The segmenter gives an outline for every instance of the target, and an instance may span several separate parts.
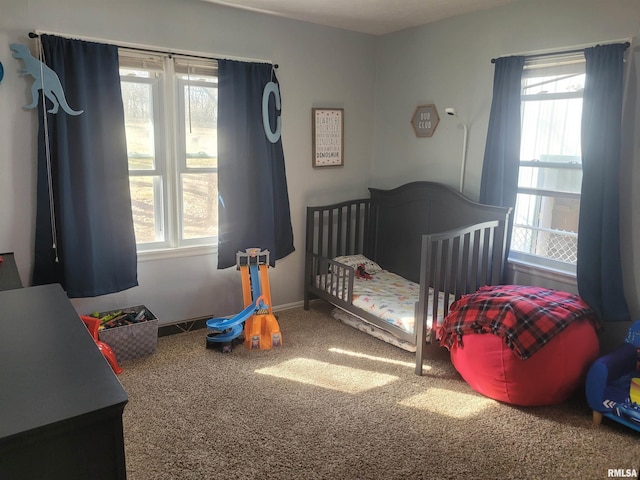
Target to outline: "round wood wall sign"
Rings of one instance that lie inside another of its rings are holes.
[[[417,106],[411,121],[416,137],[431,137],[433,134],[439,122],[439,117],[435,105],[431,104],[429,105],[421,105]]]

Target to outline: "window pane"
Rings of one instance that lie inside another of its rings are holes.
[[[543,64],[526,66],[522,94],[522,129],[518,185],[519,191],[514,212],[514,224],[511,243],[511,250],[525,254],[528,260],[543,265],[562,268],[558,262],[576,264],[578,222],[582,179],[581,150],[582,95],[585,81],[584,62],[577,59],[545,59]],[[538,196],[530,190],[541,191]]]
[[[127,81],[123,78],[121,82],[125,121],[126,136],[130,170],[151,170],[155,168],[155,152],[153,114],[153,93],[152,84]]]
[[[521,160],[533,160],[540,159],[544,154],[581,157],[580,138],[582,107],[582,98],[534,101],[522,101],[522,123]]]
[[[218,91],[216,86],[209,86],[195,85],[187,83],[184,88],[186,139],[186,168],[204,168],[217,167],[217,95]]]
[[[523,83],[523,95],[529,95],[559,93],[571,93],[580,92],[584,90],[585,77],[585,73],[573,73],[575,74],[539,76],[529,76],[524,78]]]
[[[514,216],[514,226],[511,245],[513,250],[574,264],[576,263],[579,208],[579,200],[555,197],[518,194]]]
[[[161,177],[155,176],[130,176],[130,182],[131,200],[136,244],[164,241],[164,235],[162,227],[162,203],[160,191],[161,191]]]
[[[182,239],[192,239],[217,236],[218,211],[217,175],[213,173],[203,173],[199,174],[181,174],[182,202]]]
[[[147,250],[161,247],[176,248],[187,245],[202,245],[214,243],[217,232],[217,108],[218,94],[217,63],[214,59],[193,58],[188,56],[156,54],[129,49],[119,49],[120,75],[124,107],[131,194],[136,240],[140,250]]]
[[[135,77],[146,78],[150,78],[151,76],[151,72],[147,70],[138,69],[132,68],[120,68],[120,75],[122,76]]]
[[[521,188],[532,188],[562,192],[580,194],[582,177],[582,170],[576,169],[548,168],[521,166],[519,172],[518,186]]]

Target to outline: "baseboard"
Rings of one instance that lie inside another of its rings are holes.
[[[285,304],[272,307],[274,312],[282,311],[301,307],[305,304],[304,303],[303,301],[298,301],[296,302]]]
[[[181,322],[177,322],[168,324],[159,325],[158,330],[158,336],[161,337],[180,333],[184,333],[189,331],[202,329],[206,328],[206,321],[213,317],[208,316],[207,317],[203,317],[186,320]]]
[[[206,328],[206,322],[214,316],[199,317],[177,322],[159,325],[158,330],[158,336],[161,337]],[[303,301],[296,302],[274,306],[273,309],[274,314],[278,312],[292,309],[302,307],[304,303]]]

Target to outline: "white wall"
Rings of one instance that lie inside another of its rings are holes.
[[[445,115],[444,108],[451,106],[456,108],[460,117],[468,123],[469,133],[465,194],[477,200],[492,96],[493,70],[492,57],[567,49],[635,38],[640,33],[640,2],[635,0],[522,0],[505,7],[444,20],[436,23],[391,34],[378,38],[374,156],[372,170],[372,184],[381,187],[392,187],[413,179],[430,179],[458,187],[463,133],[456,120]],[[635,44],[630,48],[631,72],[625,118],[633,143],[626,146],[621,179],[623,254],[626,295],[633,317],[640,317],[640,291],[635,273],[640,271],[640,181],[638,169],[639,153],[634,122],[640,110],[635,92],[638,86],[638,48]],[[433,137],[417,139],[409,122],[418,104],[435,104],[441,118]]]
[[[5,78],[0,87],[0,252],[14,251],[23,283],[29,284],[33,263],[36,163],[36,112],[21,110],[27,99],[27,83],[15,73],[22,65],[10,56],[9,43],[17,42],[34,46],[27,33],[35,30],[176,50],[182,50],[225,57],[259,59],[278,63],[283,105],[283,140],[296,252],[281,261],[270,272],[272,297],[275,307],[301,301],[304,245],[304,208],[311,203],[324,203],[367,193],[372,150],[375,65],[375,41],[374,37],[228,8],[197,0],[0,0],[0,60],[5,68]],[[236,313],[242,305],[239,273],[234,268],[217,272],[215,255],[206,255],[139,262],[139,286],[117,294],[73,301],[80,313],[146,303],[164,324],[209,315],[225,315]],[[345,167],[314,170],[311,165],[311,110],[313,106],[341,107],[345,109]]]

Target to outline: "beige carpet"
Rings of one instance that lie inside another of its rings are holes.
[[[414,375],[413,355],[339,323],[330,316],[331,307],[319,301],[308,313],[300,308],[278,313],[284,347],[267,351],[248,351],[240,345],[229,355],[205,348],[205,329],[160,338],[155,355],[123,363],[124,372],[119,377],[130,398],[124,416],[128,480],[237,479],[607,479],[609,469],[640,469],[640,434],[605,419],[601,427],[594,427],[581,391],[563,405],[541,408],[518,408],[493,401],[473,392],[452,367],[446,350],[434,347],[424,377]]]

